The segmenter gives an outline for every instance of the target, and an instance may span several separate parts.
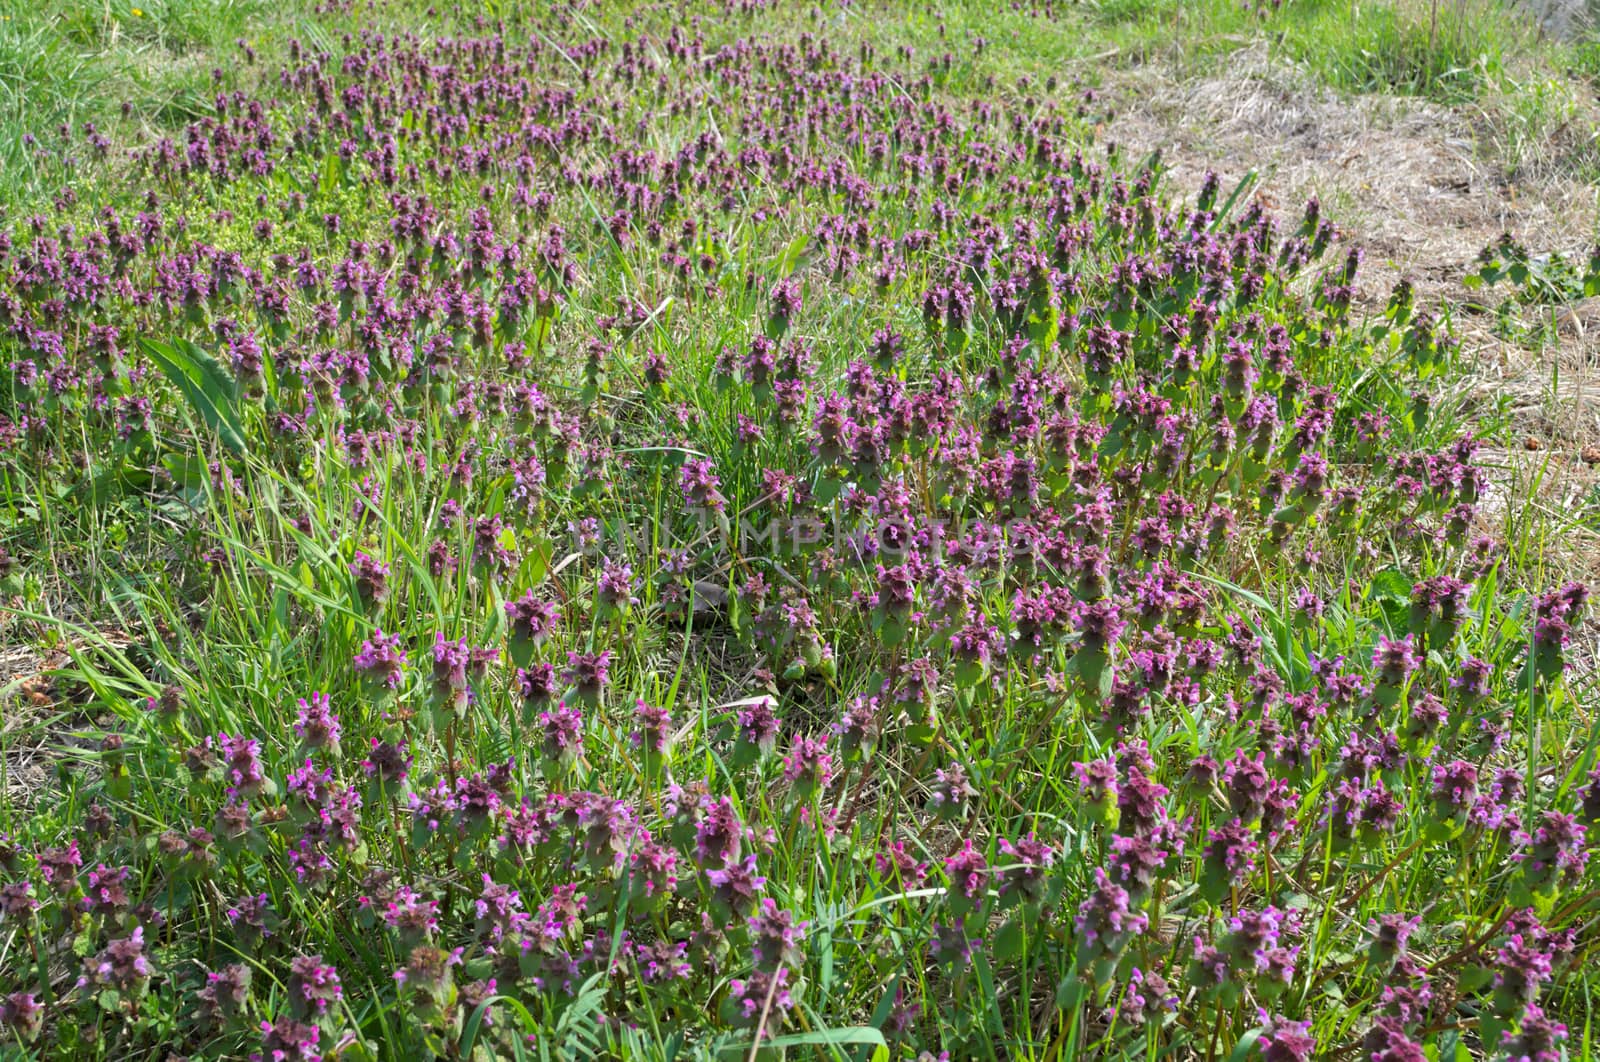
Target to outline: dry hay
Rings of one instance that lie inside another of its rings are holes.
[[[1476,150],[1485,133],[1466,112],[1417,99],[1368,95],[1342,98],[1296,65],[1271,57],[1263,43],[1232,54],[1216,75],[1180,81],[1159,64],[1121,72],[1110,87],[1118,109],[1105,135],[1134,150],[1162,149],[1164,161],[1182,184],[1194,184],[1207,169],[1235,179],[1253,168],[1262,175],[1261,192],[1290,211],[1312,193],[1322,198],[1328,214],[1363,244],[1378,273],[1411,275],[1422,293],[1460,294],[1459,280],[1480,251],[1501,233],[1509,230],[1530,247],[1568,251],[1585,247],[1593,220],[1594,190],[1553,174],[1515,184]]]
[[[48,649],[47,626],[42,622],[20,617],[21,600],[0,600],[0,800],[13,809],[33,808],[44,795],[59,791],[58,770],[63,766],[63,749],[91,749],[98,743],[93,735],[103,729],[116,729],[114,716],[96,712],[82,683],[58,683],[57,675],[72,663],[74,652],[89,652],[94,644],[125,650],[134,642],[120,628],[96,624],[92,638],[71,634]]]
[[[44,673],[44,658],[31,646],[18,639],[7,639],[0,646],[0,789],[2,798],[12,807],[30,807],[34,797],[51,785],[53,755],[41,733],[40,722],[51,709],[50,684]]]
[[[1224,191],[1251,169],[1258,172],[1263,200],[1292,216],[1313,193],[1350,240],[1365,247],[1363,306],[1379,309],[1399,276],[1412,277],[1421,303],[1462,305],[1473,300],[1461,282],[1482,250],[1506,231],[1531,248],[1585,258],[1595,219],[1595,191],[1553,163],[1584,131],[1557,128],[1514,180],[1483,145],[1493,138],[1481,114],[1412,98],[1341,95],[1320,84],[1309,71],[1270,55],[1263,43],[1228,56],[1214,72],[1187,79],[1161,63],[1116,72],[1105,86],[1115,113],[1103,134],[1131,158],[1159,149],[1176,187],[1195,188],[1209,169],[1222,175]],[[1600,537],[1569,519],[1581,506],[1593,511],[1600,457],[1600,300],[1556,311],[1555,342],[1533,350],[1506,341],[1493,332],[1493,314],[1460,312],[1452,320],[1475,369],[1459,397],[1480,410],[1504,402],[1519,447],[1487,456],[1494,467],[1485,518],[1502,534],[1509,520],[1538,514],[1560,528],[1556,564],[1576,576],[1600,576]]]

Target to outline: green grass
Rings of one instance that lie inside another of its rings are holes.
[[[254,84],[254,71],[234,42],[251,41],[264,63],[276,60],[313,6],[305,0],[149,0],[41,0],[37,3],[11,5],[0,19],[0,162],[8,176],[0,204],[17,205],[56,193],[71,180],[62,166],[58,129],[63,123],[77,129],[91,122],[121,147],[180,130],[186,123],[210,113],[215,94]],[[25,146],[23,135],[36,137],[36,146]]]
[[[1352,92],[1385,92],[1424,96],[1452,102],[1476,98],[1502,74],[1512,57],[1562,55],[1554,44],[1543,42],[1525,15],[1498,0],[1398,0],[1391,2],[1336,0],[1287,0],[1279,6],[1218,0],[1134,2],[1130,0],[1104,0],[1073,5],[1062,21],[1075,32],[1087,31],[1086,50],[1112,43],[1141,53],[1168,52],[1200,61],[1264,37],[1286,55],[1309,66],[1333,86]]]

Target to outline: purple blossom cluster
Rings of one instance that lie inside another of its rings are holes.
[[[385,1036],[393,1057],[467,1057],[466,1029],[496,1058],[578,1024],[600,1036],[678,1035],[754,1053],[789,1030],[873,1020],[905,1058],[992,1055],[997,1013],[1081,1038],[1057,1052],[1429,1058],[1466,1013],[1483,1048],[1516,1059],[1559,1059],[1595,874],[1600,774],[1590,746],[1553,726],[1586,635],[1583,585],[1516,597],[1505,546],[1486,534],[1479,446],[1420,389],[1454,340],[1397,289],[1381,346],[1359,319],[1361,257],[1312,203],[1285,220],[1259,198],[1221,202],[1215,174],[1190,199],[1165,195],[1158,170],[1088,148],[1088,111],[1054,82],[954,92],[958,55],[843,49],[825,32],[758,27],[727,3],[715,18],[630,17],[605,35],[563,5],[531,35],[482,22],[459,37],[361,31],[315,48],[294,40],[272,74],[92,175],[115,192],[95,208],[65,199],[0,231],[0,471],[69,487],[88,469],[194,520],[167,548],[184,598],[92,693],[107,702],[63,773],[78,796],[0,840],[0,919],[18,959],[0,975],[0,1031],[21,1044],[96,1036],[115,1057],[149,1053],[155,1029],[185,1052],[315,1060]],[[260,645],[216,635],[228,610],[248,612]],[[135,661],[150,670],[134,711],[122,697]]]

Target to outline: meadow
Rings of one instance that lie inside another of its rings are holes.
[[[1332,92],[1472,111],[1484,132],[1479,159],[1506,179],[1593,181],[1595,49],[1499,4],[1193,3],[498,3],[43,0],[0,23],[0,1057],[55,1059],[1202,1059],[1555,1062],[1596,1057],[1600,780],[1590,589],[1600,494],[1555,498],[1550,482],[1582,472],[1582,394],[1566,436],[1485,388],[1481,327],[1544,358],[1559,332],[1548,311],[1600,296],[1600,252],[1501,239],[1432,284],[1370,259],[1359,228],[1317,197],[1282,202],[1255,169],[1189,175],[1114,138],[1117,64],[1219,64],[1261,48]]]

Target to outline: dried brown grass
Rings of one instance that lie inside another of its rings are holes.
[[[1368,308],[1380,307],[1399,276],[1410,276],[1423,303],[1459,307],[1452,320],[1473,369],[1457,395],[1469,408],[1502,410],[1511,424],[1512,447],[1486,456],[1495,483],[1485,514],[1486,529],[1502,537],[1521,533],[1524,520],[1540,522],[1553,565],[1573,577],[1600,577],[1600,536],[1570,518],[1595,496],[1600,455],[1600,300],[1560,310],[1544,344],[1518,344],[1497,334],[1492,313],[1467,309],[1478,298],[1461,283],[1482,249],[1507,231],[1531,248],[1584,256],[1595,224],[1595,189],[1561,161],[1596,127],[1594,105],[1583,108],[1581,121],[1545,131],[1545,142],[1523,145],[1523,159],[1508,160],[1487,107],[1456,108],[1409,97],[1343,96],[1317,82],[1312,74],[1270,54],[1264,43],[1236,53],[1212,72],[1188,78],[1159,63],[1117,72],[1106,85],[1116,110],[1104,133],[1132,157],[1158,149],[1178,187],[1195,187],[1208,169],[1224,176],[1224,188],[1252,169],[1260,174],[1259,195],[1290,213],[1314,193],[1351,240],[1367,248],[1362,297]]]

